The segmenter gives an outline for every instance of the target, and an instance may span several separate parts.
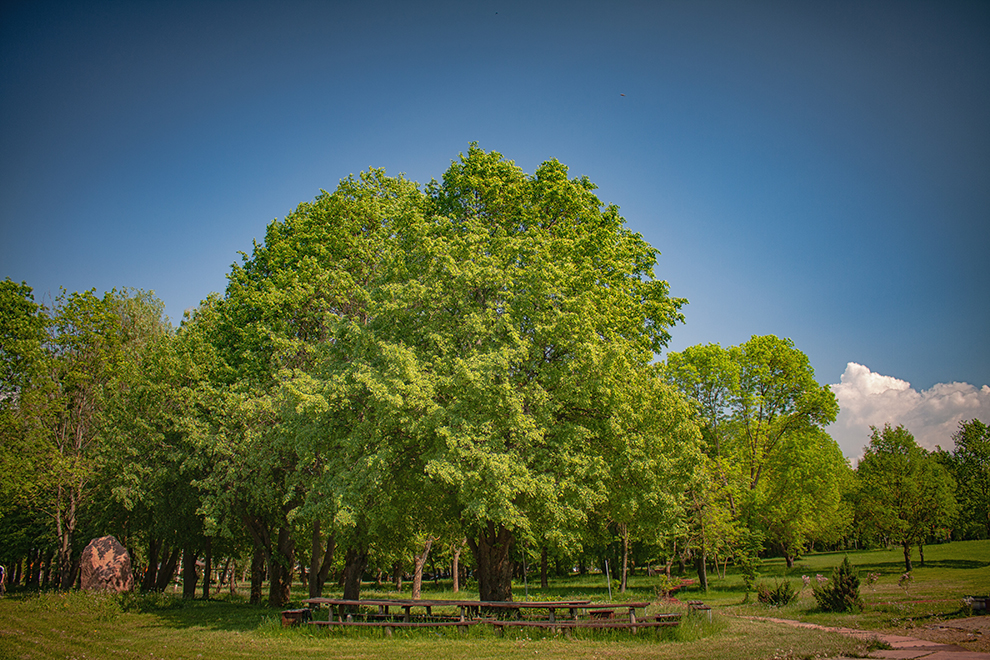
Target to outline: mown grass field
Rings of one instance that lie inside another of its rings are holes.
[[[399,631],[389,640],[376,630],[331,631],[281,628],[277,611],[249,605],[237,596],[208,601],[182,601],[169,594],[157,596],[102,596],[78,593],[12,594],[0,601],[0,658],[300,658],[388,658],[440,660],[446,658],[656,658],[660,659],[763,658],[801,658],[866,655],[867,645],[829,632],[795,628],[743,617],[774,617],[871,630],[903,630],[966,615],[962,597],[990,592],[990,541],[971,541],[926,547],[926,567],[916,566],[910,584],[899,586],[904,564],[899,550],[847,553],[863,580],[864,611],[854,614],[818,613],[809,588],[802,591],[795,603],[779,609],[767,609],[745,593],[741,577],[730,568],[726,577],[711,576],[709,593],[703,595],[694,584],[677,591],[677,602],[655,602],[650,611],[683,609],[683,600],[700,599],[712,605],[716,613],[711,623],[702,617],[686,618],[681,627],[632,635],[622,632],[579,632],[571,639],[530,631],[509,632],[503,639],[486,627],[474,627],[465,636],[453,631]],[[546,591],[529,585],[529,599],[584,598],[607,602],[607,585],[600,574],[555,579]],[[801,588],[801,575],[830,574],[846,553],[809,555],[789,570],[778,560],[765,561],[760,568],[761,580],[788,579]],[[613,600],[656,600],[656,578],[634,576],[627,594],[613,594]],[[444,583],[424,585],[424,598],[476,597],[469,591],[453,594]],[[401,596],[366,588],[363,596]],[[879,573],[879,579],[872,587],[865,584],[868,573]],[[524,598],[523,584],[515,588],[516,599]]]

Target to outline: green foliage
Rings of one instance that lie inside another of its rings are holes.
[[[810,541],[834,541],[843,533],[851,517],[842,497],[850,481],[850,470],[837,445],[822,429],[834,419],[839,409],[834,395],[827,386],[817,384],[807,356],[793,346],[793,341],[772,336],[755,336],[738,347],[723,348],[717,344],[690,347],[679,353],[668,354],[664,376],[694,403],[704,442],[706,487],[693,489],[692,531],[687,544],[705,554],[734,555],[744,562],[761,548],[751,542],[758,537],[792,561]],[[748,585],[756,578],[752,573]]]
[[[776,608],[783,607],[791,603],[797,598],[798,594],[791,582],[787,580],[775,580],[772,587],[768,583],[760,582],[755,585],[758,601],[764,605]]]
[[[957,483],[960,508],[959,522],[964,532],[970,537],[979,536],[985,538],[990,537],[990,426],[976,418],[966,422],[960,422],[958,432],[953,436],[954,446],[948,465]]]
[[[813,594],[820,610],[831,612],[855,612],[863,608],[863,602],[860,596],[859,589],[860,583],[858,575],[854,570],[846,556],[842,563],[834,569],[829,580],[821,584],[812,584]]]
[[[266,402],[271,414],[250,445],[250,461],[230,468],[234,476],[259,459],[279,467],[265,483],[279,483],[284,518],[332,513],[347,547],[374,543],[386,553],[418,533],[436,534],[459,520],[478,553],[493,544],[502,558],[517,540],[568,546],[587,527],[588,512],[608,507],[614,518],[628,524],[643,518],[642,535],[676,513],[679,495],[697,463],[697,430],[684,403],[653,373],[652,355],[666,343],[685,301],[669,297],[667,284],[652,275],[657,252],[625,227],[616,207],[602,205],[586,178],[569,179],[562,163],[548,160],[531,177],[497,153],[473,147],[423,193],[412,183],[375,170],[349,180],[270,226],[266,239],[233,273],[222,307],[230,363]],[[253,508],[273,509],[253,493],[242,494]],[[244,478],[233,476],[235,490],[244,491]]]
[[[42,347],[47,320],[40,306],[35,303],[31,288],[24,283],[17,284],[7,279],[0,283],[0,516],[31,500],[37,493],[37,473],[45,462],[44,439],[40,422],[43,414],[45,399],[43,390],[39,385],[43,377],[44,368]]]
[[[660,576],[656,589],[657,598],[664,600],[669,599],[672,592],[680,588],[682,582],[681,578],[669,576],[665,574]]]
[[[952,522],[959,510],[955,497],[955,481],[938,459],[916,445],[914,438],[902,425],[895,428],[885,425],[883,429],[873,428],[871,441],[857,469],[859,487],[857,492],[856,517],[862,531],[875,537],[888,537],[904,546],[906,572],[911,570],[909,549],[912,545],[925,542],[929,535],[943,532]]]

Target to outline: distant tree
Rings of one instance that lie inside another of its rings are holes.
[[[913,437],[902,425],[894,428],[887,424],[881,429],[872,426],[871,441],[857,469],[859,487],[856,508],[856,521],[863,532],[892,540],[902,545],[906,571],[912,571],[911,546],[918,544],[924,564],[923,544],[930,535],[951,526],[958,509],[954,493],[955,483],[952,477],[936,458],[917,446]]]
[[[71,587],[73,575],[73,541],[84,508],[100,481],[99,444],[108,431],[108,409],[121,392],[131,386],[141,369],[141,362],[148,344],[167,327],[162,304],[152,294],[140,291],[108,292],[101,298],[91,291],[81,293],[62,293],[49,308],[44,308],[46,334],[42,343],[42,375],[31,385],[42,395],[37,411],[45,461],[35,470],[36,496],[32,504],[52,518],[58,539],[58,587],[65,589]]]
[[[958,487],[960,510],[960,522],[974,533],[986,537],[990,537],[990,426],[977,419],[959,423],[959,429],[953,437],[954,445],[950,462]]]
[[[610,443],[615,454],[609,457],[610,475],[608,486],[607,517],[616,524],[622,547],[621,569],[619,573],[620,592],[625,592],[628,582],[631,543],[636,541],[653,545],[661,542],[665,534],[677,525],[684,512],[691,506],[687,493],[699,481],[703,457],[697,447],[699,431],[691,417],[690,410],[674,388],[644,370],[637,379],[623,384],[625,391],[620,393],[624,410],[619,416]]]
[[[753,507],[754,518],[785,558],[788,567],[792,567],[795,559],[812,540],[836,540],[842,537],[852,522],[852,512],[843,497],[850,483],[851,470],[836,442],[826,433],[818,429],[811,429],[805,432],[788,437],[768,464],[770,468],[755,496]]]
[[[762,537],[782,551],[790,564],[799,550],[815,536],[816,522],[826,515],[834,523],[841,507],[837,484],[844,462],[836,444],[822,430],[837,416],[838,404],[829,387],[816,383],[808,358],[790,340],[771,336],[755,336],[740,346],[724,349],[716,344],[691,347],[682,352],[668,354],[665,376],[695,403],[701,425],[711,478],[704,497],[696,497],[696,502],[727,507],[731,518],[747,531],[733,535],[741,540]],[[726,517],[707,512],[706,516],[721,520]]]
[[[31,288],[25,283],[17,284],[8,279],[0,283],[0,519],[6,513],[29,501],[38,485],[37,472],[45,462],[42,422],[46,411],[46,398],[44,388],[44,357],[42,349],[47,323],[42,307],[35,302]]]

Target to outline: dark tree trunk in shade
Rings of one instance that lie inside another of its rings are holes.
[[[157,583],[159,557],[159,553],[161,549],[161,540],[156,538],[151,538],[149,542],[148,555],[148,565],[143,577],[140,588],[142,592],[150,592],[154,590]]]
[[[466,539],[453,545],[452,550],[452,559],[451,572],[453,583],[453,592],[456,593],[460,591],[460,556],[463,548],[466,543]]]
[[[468,537],[468,544],[474,556],[479,586],[480,601],[512,601],[511,582],[514,564],[511,558],[511,551],[514,544],[514,537],[511,531],[501,525],[490,522],[474,537]]]
[[[364,570],[368,563],[368,552],[367,548],[352,548],[347,549],[344,555],[344,600],[358,600],[361,596],[361,579],[364,575]]]
[[[292,538],[291,531],[288,527],[280,527],[278,533],[276,544],[269,556],[269,606],[277,608],[283,607],[290,601],[292,576],[295,562],[295,542]]]
[[[197,580],[196,565],[197,555],[189,545],[183,548],[182,556],[183,568],[183,599],[193,599],[195,596],[195,592]]]
[[[250,603],[255,605],[260,604],[262,600],[265,558],[263,550],[257,545],[255,545],[251,565],[251,576]]]
[[[212,539],[207,537],[205,546],[204,557],[203,584],[202,597],[207,601],[210,597],[210,591],[212,584]]]
[[[369,554],[366,548],[350,547],[346,552],[343,573],[343,598],[349,600],[356,600],[360,598],[361,582],[367,563]]]
[[[704,592],[708,592],[707,563],[707,557],[706,552],[703,547],[698,553],[695,560],[699,583],[699,588]]]
[[[332,566],[335,549],[335,537],[332,533],[328,535],[325,547],[323,545],[320,521],[316,521],[313,525],[311,537],[311,559],[308,588],[310,598],[321,597]]]
[[[161,567],[158,571],[158,574],[154,589],[159,592],[164,592],[174,577],[177,570],[181,549],[177,546],[166,553],[167,559],[163,562]]]

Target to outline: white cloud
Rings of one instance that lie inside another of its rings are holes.
[[[840,383],[830,385],[838,400],[841,409],[837,419],[827,430],[838,443],[846,456],[855,460],[861,457],[870,437],[870,426],[882,427],[886,422],[893,426],[902,425],[911,432],[920,446],[930,450],[938,445],[945,449],[953,448],[952,436],[958,429],[958,422],[975,418],[990,423],[990,386],[985,385],[979,389],[967,383],[939,383],[928,390],[916,391],[908,382],[872,372],[866,366],[849,362]]]

